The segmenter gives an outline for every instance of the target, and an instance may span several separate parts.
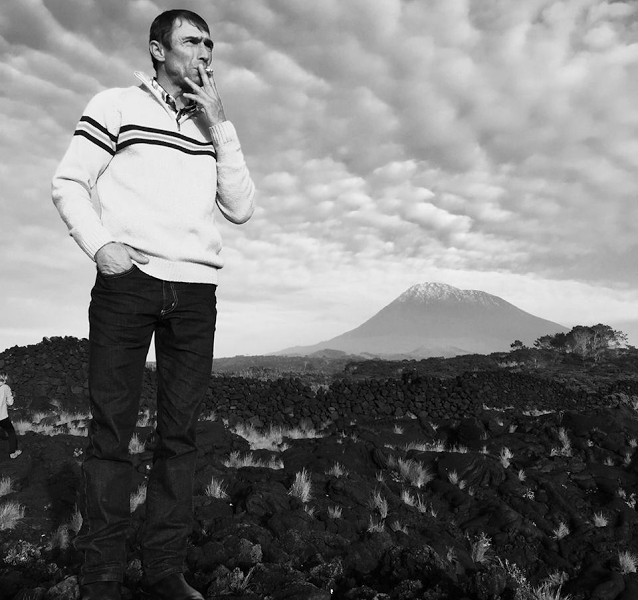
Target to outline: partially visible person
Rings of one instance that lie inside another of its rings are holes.
[[[17,438],[16,433],[8,413],[8,406],[12,406],[14,402],[12,391],[8,383],[8,377],[6,373],[0,373],[0,427],[7,432],[9,441],[9,449],[10,457],[13,459],[20,455],[22,451],[18,449]]]

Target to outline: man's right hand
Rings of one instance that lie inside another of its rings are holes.
[[[130,246],[117,242],[110,242],[100,248],[95,255],[95,261],[99,272],[104,275],[116,275],[129,270],[133,267],[133,261],[141,264],[145,264],[149,262],[148,258]]]

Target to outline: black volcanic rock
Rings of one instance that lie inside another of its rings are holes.
[[[349,354],[403,358],[425,358],[433,356],[449,357],[464,354],[485,354],[509,350],[511,343],[517,339],[530,346],[539,336],[569,331],[565,327],[529,314],[499,297],[478,290],[462,290],[442,283],[424,283],[412,287],[370,319],[358,327],[332,339],[310,346],[300,346],[283,350],[277,354],[310,355],[329,350],[345,352]]]

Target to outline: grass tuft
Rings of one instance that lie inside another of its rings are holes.
[[[144,453],[145,449],[145,442],[141,441],[137,433],[135,433],[131,438],[128,448],[129,452],[131,455]]]
[[[13,492],[13,480],[9,477],[4,477],[0,479],[0,497],[5,496]]]
[[[340,463],[336,462],[331,468],[326,471],[326,475],[330,475],[337,478],[342,477],[348,477],[349,473]]]
[[[283,461],[274,458],[267,462],[261,461],[254,458],[250,453],[243,456],[238,451],[234,451],[228,456],[230,457],[221,463],[226,467],[240,469],[240,468],[249,467],[266,468],[274,470],[283,469],[284,465]]]
[[[391,455],[388,459],[388,466],[392,469],[396,471],[401,478],[415,487],[422,488],[434,478],[431,471],[420,463],[412,459],[393,458]]]
[[[620,571],[621,574],[626,575],[632,573],[636,573],[638,568],[638,557],[632,553],[628,551],[623,551],[618,553],[618,559]]]
[[[25,508],[17,502],[13,501],[9,501],[0,505],[0,531],[4,530],[13,529],[25,515]]]
[[[553,530],[554,537],[556,540],[560,540],[564,538],[570,534],[570,530],[565,522],[561,521],[556,529]]]
[[[219,481],[212,477],[210,483],[206,486],[205,491],[206,496],[207,496],[219,499],[228,499],[229,496],[226,492],[226,488],[225,484],[221,481]]]
[[[146,499],[147,488],[146,483],[142,483],[135,492],[132,493],[130,497],[130,514],[134,513],[136,509],[144,503]]]
[[[387,499],[384,498],[379,491],[375,491],[369,503],[371,509],[375,509],[378,511],[381,518],[384,519],[387,517],[389,510],[389,505]]]
[[[310,475],[308,473],[305,468],[300,472],[296,473],[295,479],[288,492],[293,497],[298,498],[301,502],[305,503],[309,502],[312,496],[311,483]]]

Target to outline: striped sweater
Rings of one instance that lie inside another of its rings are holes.
[[[71,236],[92,259],[102,246],[113,241],[128,244],[146,256],[150,262],[137,266],[149,275],[168,281],[217,283],[217,271],[224,265],[220,253],[222,242],[215,221],[215,205],[229,221],[240,224],[247,221],[253,213],[255,189],[244,160],[234,127],[229,120],[208,128],[198,112],[181,115],[170,108],[150,79],[140,73],[135,74],[143,83],[138,87],[108,89],[98,94],[90,101],[76,129],[70,145],[53,178],[52,189],[53,202],[67,225]]]

